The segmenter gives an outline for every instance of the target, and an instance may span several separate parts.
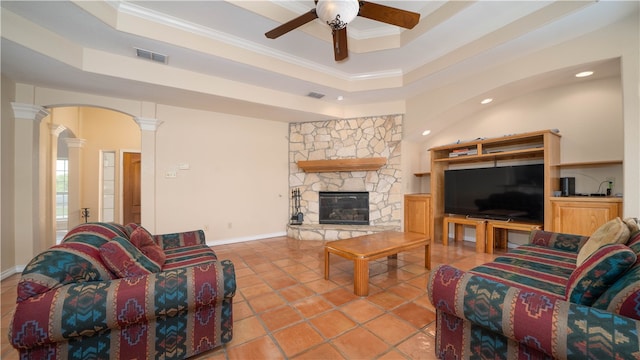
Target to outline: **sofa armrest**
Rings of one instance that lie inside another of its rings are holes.
[[[180,247],[197,245],[202,244],[206,244],[205,235],[203,230],[193,230],[195,231],[190,231],[175,233],[166,234],[154,235],[154,239],[157,244],[161,246],[162,249],[168,249]]]
[[[224,260],[188,267],[170,270],[143,276],[104,281],[99,281],[69,284],[30,298],[17,304],[14,316],[9,331],[9,338],[14,347],[26,349],[82,337],[87,337],[114,329],[154,322],[158,318],[195,316],[186,314],[198,309],[222,306],[222,302],[228,302],[235,294],[236,287],[234,266],[230,260]]]
[[[573,234],[569,234],[539,230],[534,230],[530,232],[529,240],[529,244],[548,247],[555,249],[573,252],[577,253],[590,237]]]
[[[537,292],[513,287],[466,272],[447,265],[442,265],[431,271],[428,286],[428,295],[437,312],[444,312],[493,332],[559,359],[608,359],[627,358],[632,354],[640,354],[640,336],[637,330],[640,326],[640,322],[627,317],[581,305],[575,304]],[[449,325],[443,324],[437,327]]]

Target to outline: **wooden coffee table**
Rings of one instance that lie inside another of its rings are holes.
[[[332,253],[354,261],[354,294],[360,296],[368,296],[369,271],[368,262],[385,256],[392,258],[397,256],[397,253],[421,246],[425,246],[425,268],[430,269],[430,239],[424,234],[405,232],[387,231],[378,233],[346,239],[327,242],[325,246],[325,279],[329,280],[329,255]]]

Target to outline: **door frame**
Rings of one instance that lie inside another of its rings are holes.
[[[117,220],[118,223],[123,224],[124,216],[124,171],[124,153],[139,153],[142,159],[142,151],[139,149],[120,149],[118,170],[119,172],[119,185],[118,183],[119,191],[118,189],[119,206]],[[140,185],[142,188],[142,181]]]

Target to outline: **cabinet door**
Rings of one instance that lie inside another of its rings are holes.
[[[413,196],[409,195],[405,197],[405,231],[419,233],[429,235],[430,201],[429,197],[425,196]]]
[[[620,216],[621,210],[621,203],[617,202],[579,202],[567,200],[568,201],[554,201],[552,206],[553,216],[553,231],[557,232],[584,235],[589,236],[602,225],[613,218]]]

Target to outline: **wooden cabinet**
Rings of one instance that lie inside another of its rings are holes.
[[[535,161],[544,163],[544,203],[545,207],[544,228],[551,228],[552,219],[550,210],[551,206],[550,200],[554,191],[559,189],[560,135],[552,130],[545,130],[535,132],[512,135],[489,139],[479,139],[472,141],[435,147],[430,149],[431,157],[431,169],[430,173],[432,213],[431,226],[431,239],[442,239],[444,211],[444,171],[451,166],[463,166],[467,164],[477,165],[486,167],[499,166],[503,163],[510,163],[524,161]]]
[[[613,218],[621,216],[622,212],[622,198],[600,197],[556,197],[551,198],[553,223],[550,231],[590,236],[600,226]]]
[[[404,232],[412,232],[430,235],[431,209],[431,194],[407,194],[404,198]]]

